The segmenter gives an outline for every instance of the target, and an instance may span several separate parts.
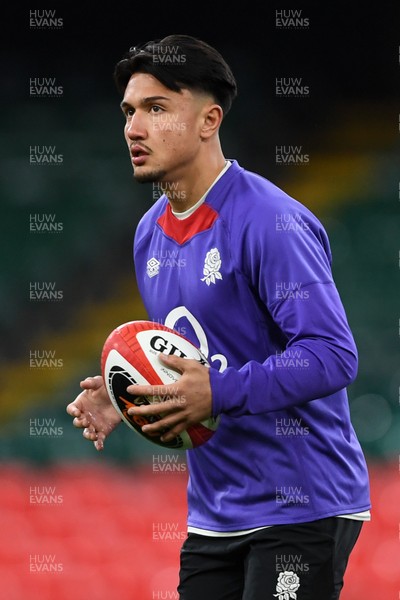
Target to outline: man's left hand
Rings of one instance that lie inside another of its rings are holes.
[[[176,383],[161,385],[131,385],[127,387],[127,392],[136,396],[155,396],[159,398],[159,402],[129,408],[128,415],[163,415],[162,419],[152,424],[144,425],[142,429],[143,433],[158,435],[164,431],[160,441],[168,442],[189,427],[212,416],[212,397],[209,373],[209,368],[194,360],[160,353],[159,358],[164,365],[181,373],[181,377]]]

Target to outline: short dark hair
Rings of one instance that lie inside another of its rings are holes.
[[[170,35],[160,40],[150,41],[137,47],[132,47],[129,51],[117,64],[114,71],[114,78],[118,91],[123,94],[132,74],[139,72],[151,74],[166,87],[176,92],[186,89],[201,91],[210,94],[222,109],[225,116],[230,109],[233,101],[237,94],[237,84],[230,68],[219,52],[207,43],[203,41],[188,35]]]

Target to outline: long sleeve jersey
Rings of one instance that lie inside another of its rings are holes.
[[[138,287],[150,319],[176,329],[199,347],[209,361],[213,416],[219,418],[218,430],[206,444],[187,451],[188,473],[188,527],[218,532],[229,532],[279,524],[297,523],[365,511],[370,508],[368,473],[365,458],[351,422],[347,389],[356,376],[358,364],[357,350],[332,273],[332,258],[328,237],[322,224],[310,210],[265,178],[241,167],[235,159],[232,164],[210,189],[204,202],[186,219],[175,217],[165,195],[159,198],[142,218],[136,230],[134,242],[134,260]]]

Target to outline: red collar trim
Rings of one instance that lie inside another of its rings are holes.
[[[181,245],[188,241],[197,234],[203,231],[210,229],[215,221],[218,217],[218,213],[208,204],[204,203],[191,215],[184,219],[179,219],[173,215],[169,202],[164,213],[157,221],[157,222],[163,230],[165,234],[173,239]]]

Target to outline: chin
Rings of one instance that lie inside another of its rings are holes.
[[[140,183],[149,183],[162,182],[166,174],[166,171],[160,170],[147,171],[139,169],[135,169],[133,176],[136,181]]]

